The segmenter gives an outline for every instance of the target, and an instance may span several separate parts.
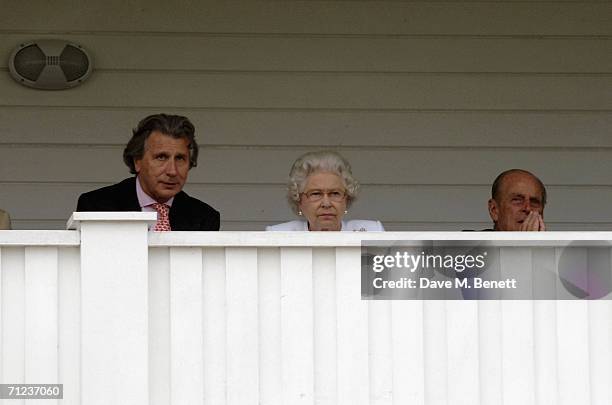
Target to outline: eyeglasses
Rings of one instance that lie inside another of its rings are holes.
[[[301,193],[306,197],[308,202],[317,202],[323,199],[326,194],[330,201],[337,202],[341,202],[345,199],[346,195],[345,191],[341,190],[332,190],[328,191],[318,190],[312,190]]]

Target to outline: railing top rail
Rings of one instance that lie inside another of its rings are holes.
[[[479,240],[507,242],[513,246],[522,244],[526,246],[543,245],[562,246],[566,245],[571,241],[609,241],[612,245],[612,232],[262,232],[236,231],[227,232],[149,232],[149,247],[177,246],[224,247],[297,247],[303,246],[320,247],[360,247],[363,241],[413,241],[436,240],[462,241]]]
[[[76,231],[50,230],[2,230],[0,233],[0,247],[15,246],[80,246],[80,233]]]
[[[281,232],[224,231],[220,232],[148,232],[149,247],[175,247],[179,246],[218,247],[360,247],[363,241],[450,241],[466,241],[479,240],[496,242],[497,244],[517,246],[523,245],[528,246],[542,245],[553,246],[564,246],[573,241],[609,241],[612,246],[612,232],[500,232],[302,232]],[[80,231],[42,230],[12,230],[10,231],[0,231],[0,246],[80,246]]]

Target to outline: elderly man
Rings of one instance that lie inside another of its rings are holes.
[[[137,175],[113,185],[82,194],[78,200],[77,211],[149,211],[158,213],[158,222],[151,228],[156,231],[167,231],[171,230],[184,231],[217,231],[220,226],[220,214],[209,205],[188,195],[182,191],[190,169],[197,165],[198,147],[194,137],[195,129],[192,123],[185,117],[175,115],[157,114],[144,118],[133,132],[133,136],[124,149],[123,158],[131,173]]]
[[[526,170],[512,169],[503,172],[496,178],[492,186],[492,197],[488,202],[489,213],[494,223],[494,231],[545,231],[544,215],[544,209],[546,202],[546,190],[543,183],[534,175]]]

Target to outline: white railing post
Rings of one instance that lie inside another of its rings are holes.
[[[69,227],[74,225],[81,232],[81,403],[90,405],[101,404],[149,404],[148,368],[148,223],[155,221],[156,214],[135,212],[111,213],[75,212],[69,222]]]

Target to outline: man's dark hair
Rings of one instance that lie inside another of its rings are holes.
[[[511,169],[503,172],[497,176],[493,183],[491,190],[491,195],[494,200],[499,202],[498,198],[499,190],[503,181],[505,177],[511,174],[518,173],[526,174],[530,176],[536,180],[539,185],[541,191],[542,199],[542,205],[544,206],[547,201],[547,194],[546,189],[542,181],[536,176],[532,173],[528,171],[521,169]]]
[[[145,142],[151,133],[157,131],[164,135],[170,136],[174,138],[186,138],[189,142],[189,168],[197,166],[198,146],[195,140],[195,127],[186,117],[177,115],[155,114],[146,117],[140,121],[137,127],[133,131],[132,137],[126,146],[123,153],[123,159],[132,174],[137,174],[135,167],[134,160],[140,159],[144,156]]]

